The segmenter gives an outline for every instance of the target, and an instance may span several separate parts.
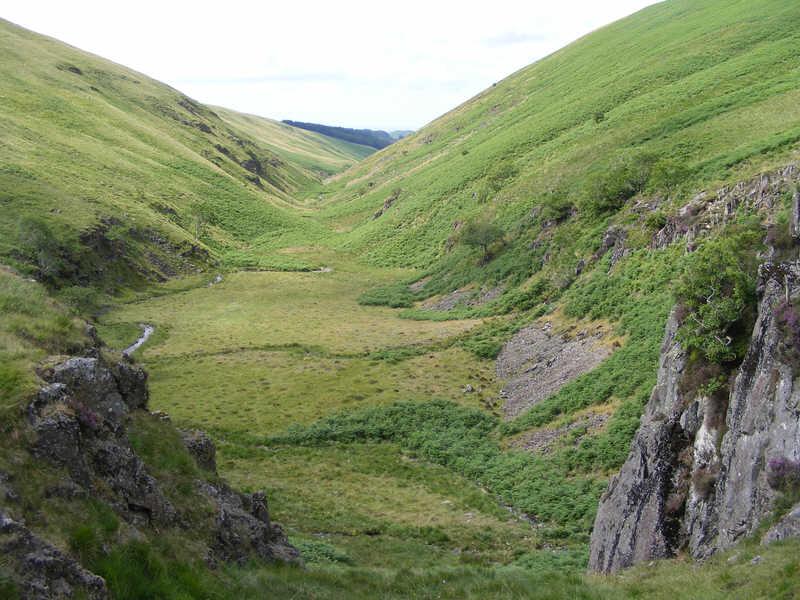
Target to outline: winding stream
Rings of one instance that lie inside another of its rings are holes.
[[[143,329],[142,335],[130,346],[123,350],[123,354],[127,356],[134,352],[137,349],[147,340],[154,331],[154,327],[150,325],[146,324],[139,324]]]

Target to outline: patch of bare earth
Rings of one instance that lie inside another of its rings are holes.
[[[550,321],[538,321],[521,330],[506,344],[498,358],[495,375],[506,382],[500,394],[504,402],[504,418],[512,419],[556,392],[566,384],[597,366],[611,354],[611,350],[602,342],[603,334],[598,330],[582,329],[573,336],[566,333],[557,332]]]
[[[603,428],[610,415],[606,413],[589,412],[582,416],[572,423],[558,427],[544,428],[526,434],[511,442],[512,447],[530,452],[534,454],[545,455],[550,454],[557,449],[559,441],[571,432],[579,428],[583,428],[587,430],[575,440],[576,445],[585,436],[596,432]]]
[[[481,306],[498,297],[503,293],[505,286],[499,286],[490,288],[484,287],[476,294],[474,288],[469,287],[460,289],[440,297],[432,298],[425,301],[419,307],[423,309],[440,312],[446,312],[458,306]]]

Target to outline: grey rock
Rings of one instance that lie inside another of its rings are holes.
[[[99,358],[75,357],[62,362],[47,365],[39,373],[47,382],[63,384],[74,402],[81,404],[102,418],[118,423],[123,415],[134,409],[146,407],[149,396],[147,385],[147,372],[126,362],[120,362],[114,365],[109,365]]]
[[[797,503],[788,514],[784,515],[778,523],[769,529],[762,539],[762,546],[777,541],[793,538],[800,537],[800,503]]]
[[[616,245],[619,241],[624,241],[625,236],[625,232],[623,228],[614,225],[606,230],[603,237],[600,250],[598,252],[598,256],[601,256]]]
[[[113,510],[137,530],[148,528],[158,532],[161,527],[188,526],[163,492],[158,480],[149,473],[146,465],[134,451],[125,431],[126,415],[133,410],[146,408],[148,397],[146,373],[127,362],[110,365],[100,358],[61,358],[46,362],[39,372],[51,382],[42,388],[26,408],[32,452],[68,472],[64,480],[46,490],[46,496],[70,499],[100,494]],[[299,554],[289,543],[279,526],[271,522],[264,493],[234,494],[224,482],[215,487],[205,483],[200,486],[204,496],[214,502],[217,508],[210,560],[241,563],[254,557],[300,564]],[[83,570],[67,556],[37,538],[2,512],[4,530],[0,529],[0,551],[16,552],[21,547],[24,551],[14,569],[22,574],[16,580],[32,591],[25,598],[71,598],[76,585],[86,587],[89,598],[106,598],[107,594],[102,580]],[[216,474],[214,443],[203,432],[184,432],[184,443],[201,466]],[[0,502],[9,498],[8,479],[0,474]],[[111,408],[101,418],[93,411]]]
[[[445,312],[453,309],[459,306],[481,306],[499,297],[505,289],[505,284],[494,287],[483,287],[478,291],[469,288],[457,290],[439,297],[429,299],[423,302],[420,306],[422,309],[440,312]]]
[[[797,384],[798,367],[782,348],[782,337],[774,318],[774,309],[787,295],[794,300],[800,297],[800,264],[764,265],[758,316],[745,357],[727,400],[683,397],[679,383],[686,359],[674,336],[678,326],[675,310],[668,321],[656,384],[625,463],[601,499],[590,546],[589,572],[607,572],[656,558],[670,556],[685,547],[698,560],[731,546],[744,536],[751,535],[773,508],[777,493],[770,484],[768,466],[773,459],[800,462],[800,388]],[[780,531],[788,535],[792,530],[791,518]]]
[[[793,198],[792,200],[790,232],[793,239],[796,240],[800,239],[800,192],[796,185],[793,190]]]
[[[25,410],[32,430],[36,434],[31,449],[35,456],[46,459],[54,465],[67,467],[73,480],[84,486],[90,485],[90,474],[83,450],[83,431],[74,407],[74,401],[67,387],[61,383],[54,383],[43,387]]]
[[[183,444],[201,468],[216,473],[216,464],[215,459],[216,447],[213,441],[203,431],[197,430],[192,431],[182,431],[183,440]]]
[[[774,308],[783,299],[785,291],[784,282],[772,277],[765,283],[758,316],[748,350],[732,387],[726,419],[727,432],[721,445],[722,468],[715,492],[715,527],[719,533],[714,545],[723,548],[730,546],[743,536],[752,534],[774,505],[776,493],[767,482],[768,466],[771,459],[800,460],[800,386],[796,384],[797,366],[786,359],[780,351],[780,334],[773,315]],[[699,545],[693,550],[696,556],[706,556],[714,549],[708,545]],[[800,296],[800,277],[795,277],[789,294],[793,298]],[[784,265],[786,269],[800,275],[800,266]]]
[[[641,424],[632,443],[630,453],[619,474],[613,478],[601,499],[590,543],[589,571],[606,573],[644,561],[672,556],[674,552],[675,519],[666,503],[675,485],[678,458],[687,443],[681,434],[680,419],[683,412],[683,400],[680,393],[679,381],[686,364],[686,355],[675,338],[679,325],[677,311],[673,310],[667,323],[658,372],[658,380],[641,420]]]
[[[199,482],[200,491],[217,505],[215,537],[211,545],[210,562],[233,562],[242,564],[252,557],[268,560],[301,565],[300,553],[289,544],[285,534],[279,526],[270,521],[265,492],[257,492],[253,494],[240,494],[232,491],[224,484],[215,487],[205,482]]]
[[[9,517],[0,504],[0,553],[4,563],[10,570],[12,579],[20,588],[23,600],[59,600],[78,597],[78,593],[83,593],[90,600],[104,600],[110,597],[103,579],[80,566],[76,561],[33,533],[21,523]]]
[[[497,359],[496,376],[506,382],[500,396],[504,399],[504,413],[506,418],[513,418],[557,391],[566,384],[597,366],[610,355],[609,349],[598,342],[600,338],[594,335],[577,335],[572,338],[565,335],[553,333],[550,322],[534,322],[514,335],[504,347]]]
[[[133,524],[165,526],[177,524],[177,512],[163,494],[156,479],[148,474],[144,463],[131,449],[110,440],[99,440],[90,449],[92,464],[97,475],[103,479],[117,495],[123,509],[123,516]]]
[[[7,473],[0,471],[0,505],[4,502],[19,502],[19,496],[11,484],[10,478]]]

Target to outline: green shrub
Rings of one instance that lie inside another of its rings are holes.
[[[551,221],[560,222],[569,217],[574,209],[574,204],[567,192],[563,190],[554,190],[542,197],[540,215],[541,221],[546,222]]]
[[[477,356],[481,358],[492,360],[496,358],[502,350],[503,346],[503,342],[492,340],[479,340],[475,341],[468,341],[463,344],[463,347]]]
[[[100,539],[94,527],[88,524],[79,524],[74,527],[69,538],[69,543],[70,549],[78,555],[82,564],[88,564],[90,560],[96,556],[100,549]]]
[[[462,243],[472,248],[480,248],[482,251],[481,263],[487,262],[490,256],[489,250],[490,246],[502,238],[504,234],[503,229],[494,224],[479,220],[467,223],[459,232],[459,238]]]
[[[68,249],[62,245],[57,234],[53,231],[45,220],[39,217],[25,217],[20,221],[18,234],[21,253],[35,268],[38,279],[52,285],[57,286],[64,280],[72,278],[75,274],[76,267]]]
[[[348,555],[338,550],[332,545],[326,542],[319,540],[300,539],[290,538],[290,543],[295,546],[300,553],[304,562],[312,564],[351,564],[352,560]]]
[[[0,571],[0,598],[11,600],[17,600],[21,598],[19,586]]]
[[[59,301],[64,305],[70,308],[77,314],[93,314],[97,312],[100,307],[100,294],[93,287],[73,286],[62,289],[57,295]]]
[[[647,186],[650,190],[668,192],[679,186],[683,183],[690,177],[691,173],[690,169],[683,163],[674,159],[662,158],[654,164],[652,170]]]
[[[16,397],[23,389],[27,378],[22,370],[16,365],[12,363],[0,363],[0,399],[4,402]],[[1,404],[0,408],[3,408]]]
[[[582,209],[590,215],[600,215],[615,211],[622,207],[626,201],[644,190],[650,178],[656,158],[654,155],[645,153],[636,155],[622,155],[610,163],[603,165],[599,170],[588,176],[584,184],[584,198]]]
[[[422,355],[426,353],[428,349],[424,347],[402,347],[398,348],[387,348],[379,350],[368,355],[368,358],[375,360],[382,360],[389,364],[396,364],[410,358]]]
[[[507,313],[513,311],[524,311],[529,310],[540,305],[548,290],[548,284],[546,280],[539,280],[523,289],[515,289],[507,293],[502,297],[501,304],[501,313]]]
[[[667,218],[663,211],[657,210],[648,213],[646,217],[644,222],[646,227],[651,231],[657,231],[662,229],[666,224]]]
[[[715,238],[707,241],[684,260],[683,274],[674,288],[677,299],[682,305],[685,313],[678,337],[685,349],[699,351],[709,362],[718,363],[734,361],[743,358],[749,338],[749,328],[755,315],[755,293],[757,269],[754,247],[758,241],[759,233],[757,229],[747,228],[732,228]]]
[[[485,181],[489,188],[495,192],[500,190],[506,183],[510,179],[514,177],[518,174],[519,170],[509,159],[504,159],[493,164],[487,171]]]
[[[564,450],[551,457],[534,456],[523,452],[501,451],[494,436],[499,420],[481,410],[442,400],[434,400],[422,403],[405,402],[335,414],[307,426],[294,425],[284,435],[264,440],[269,445],[279,444],[318,445],[332,442],[345,443],[363,442],[371,440],[396,442],[413,454],[451,469],[481,484],[519,510],[550,524],[551,539],[587,543],[599,497],[605,487],[605,482],[575,471],[576,461],[570,458],[571,450]],[[434,541],[439,533],[432,531],[425,534]]]

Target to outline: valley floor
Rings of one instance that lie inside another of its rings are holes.
[[[507,508],[497,494],[456,469],[426,460],[431,454],[387,433],[350,438],[332,433],[319,444],[296,441],[322,420],[404,401],[425,402],[437,397],[485,414],[500,410],[494,361],[479,358],[453,343],[481,326],[481,320],[417,321],[398,318],[396,309],[359,306],[356,298],[366,289],[405,276],[407,271],[367,268],[318,248],[296,250],[299,259],[333,267],[322,273],[243,272],[224,274],[221,282],[208,275],[172,284],[175,290],[116,307],[101,317],[100,336],[122,349],[137,338],[141,322],[155,326],[154,334],[133,356],[150,371],[151,409],[166,412],[179,427],[205,429],[217,440],[219,472],[242,491],[266,490],[273,518],[283,525],[308,564],[308,571],[255,567],[233,572],[244,590],[273,589],[276,597],[363,598],[544,598],[695,597],[698,589],[708,598],[795,596],[798,561],[782,548],[739,550],[732,561],[720,558],[709,568],[674,561],[608,578],[585,578],[586,545],[553,546],[551,534]],[[684,591],[671,592],[673,579],[684,583]],[[758,565],[749,562],[756,553],[769,557]],[[399,429],[400,422],[380,426]]]

